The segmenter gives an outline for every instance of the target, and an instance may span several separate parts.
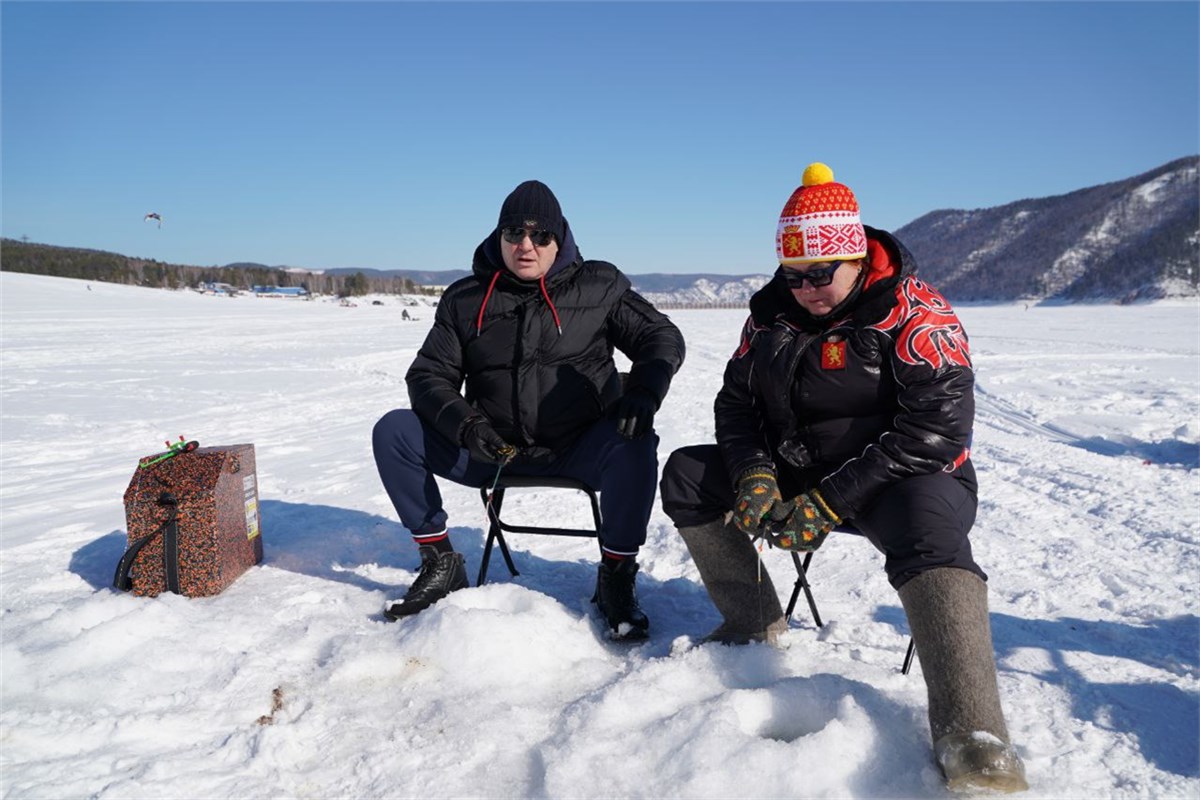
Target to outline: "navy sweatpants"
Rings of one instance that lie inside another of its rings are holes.
[[[599,492],[602,518],[601,545],[618,552],[635,552],[645,541],[656,488],[658,435],[651,432],[630,441],[620,436],[614,420],[602,419],[585,432],[570,448],[550,462],[524,463],[518,459],[504,468],[505,474],[525,476],[560,476],[581,480]],[[447,517],[435,476],[474,488],[490,485],[497,473],[497,466],[471,460],[468,451],[442,436],[409,409],[392,410],[378,421],[373,432],[373,449],[380,476],[402,524],[417,536],[445,530]]]
[[[941,472],[903,479],[885,489],[859,516],[845,523],[867,538],[885,557],[885,568],[890,582],[896,589],[921,572],[945,566],[970,570],[986,581],[986,575],[973,560],[968,534],[974,522],[977,508],[973,469],[967,461],[959,475]],[[735,489],[716,444],[682,447],[671,455],[664,470],[661,487],[663,509],[678,527],[692,527],[719,519],[731,509],[735,500]],[[783,496],[792,497],[810,487],[790,484],[786,475],[779,477]]]

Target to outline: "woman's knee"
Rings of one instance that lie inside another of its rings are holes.
[[[949,477],[922,476],[900,482],[884,492],[857,524],[885,554],[888,579],[896,588],[922,572],[932,569],[950,567],[968,569],[986,580],[986,576],[973,559],[969,536],[975,518],[976,498],[957,481]]]
[[[694,445],[675,450],[667,460],[660,485],[660,495],[664,512],[678,524],[696,524],[716,517],[728,510],[729,499],[723,495],[732,491],[728,484],[723,461],[716,445]]]
[[[662,487],[664,502],[668,496],[674,498],[684,494],[690,494],[700,485],[710,445],[694,445],[677,449],[670,454],[663,470]]]

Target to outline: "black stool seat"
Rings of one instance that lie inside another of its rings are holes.
[[[489,527],[476,586],[485,583],[493,544],[498,544],[502,555],[512,575],[518,575],[504,537],[504,532],[594,538],[598,541],[601,528],[601,517],[597,491],[582,481],[562,476],[522,476],[501,474],[492,488],[484,487],[479,490],[489,521]],[[594,525],[593,529],[550,526],[516,525],[505,522],[500,516],[505,493],[508,488],[541,488],[574,490],[585,493],[590,501]]]

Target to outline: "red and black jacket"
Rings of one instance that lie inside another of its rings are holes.
[[[939,471],[971,471],[967,463],[974,416],[973,373],[965,331],[947,301],[936,290],[916,278],[913,255],[889,233],[868,227],[868,272],[858,297],[831,318],[817,320],[799,305],[779,276],[754,295],[739,347],[726,367],[724,382],[715,402],[716,437],[730,475],[735,479],[750,469],[764,466],[776,470],[785,486],[797,491],[817,486],[838,515],[852,520],[883,487],[907,477]],[[974,488],[973,472],[963,478]]]

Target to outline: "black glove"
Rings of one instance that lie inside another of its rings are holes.
[[[618,431],[624,438],[629,439],[640,437],[651,429],[654,416],[658,408],[658,404],[655,398],[646,390],[639,388],[633,388],[627,392],[617,401],[615,413]]]
[[[736,490],[737,495],[733,511],[733,523],[742,532],[752,536],[761,536],[763,520],[771,514],[777,503],[782,505],[782,498],[776,477],[772,470],[764,467],[749,470],[738,479]],[[791,508],[782,509],[783,514],[779,519],[785,519]]]
[[[468,422],[462,433],[462,444],[469,452],[472,459],[485,463],[502,465],[508,463],[516,454],[516,448],[503,439],[499,435],[486,419],[480,417]]]
[[[777,504],[763,525],[761,534],[772,546],[791,551],[814,551],[819,548],[829,533],[841,520],[828,505],[817,489],[812,489],[783,504]],[[786,516],[779,518],[785,506],[788,510]]]

